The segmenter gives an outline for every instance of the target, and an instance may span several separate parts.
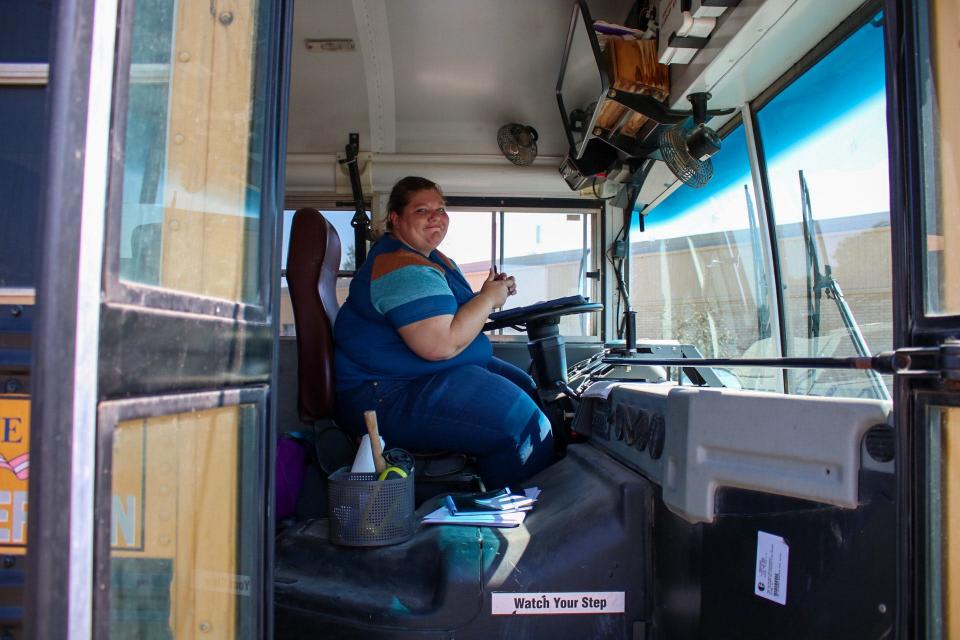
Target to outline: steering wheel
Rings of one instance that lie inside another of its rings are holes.
[[[579,396],[568,384],[565,342],[559,331],[559,324],[561,316],[600,311],[604,306],[599,303],[592,303],[582,296],[571,296],[491,314],[490,319],[484,326],[484,331],[512,327],[526,331],[531,359],[532,372],[542,400],[542,407],[551,423],[556,441],[564,449],[569,439],[569,428],[565,425],[566,415],[573,415],[570,403],[578,401]]]
[[[529,331],[545,325],[558,324],[561,316],[600,311],[604,306],[600,303],[591,303],[581,296],[572,296],[567,298],[561,298],[521,307],[511,309],[491,314],[490,318],[484,326],[482,331],[488,331],[508,327],[518,328]]]
[[[543,390],[563,389],[569,396],[572,392],[567,385],[565,342],[559,331],[560,317],[568,315],[600,311],[604,306],[600,303],[592,303],[582,296],[577,295],[548,301],[491,314],[490,319],[484,326],[484,331],[508,327],[526,331],[534,375],[537,385]]]

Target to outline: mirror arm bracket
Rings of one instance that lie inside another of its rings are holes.
[[[660,124],[672,125],[677,124],[693,115],[693,111],[679,111],[668,109],[660,102],[650,96],[614,89],[610,89],[607,93],[608,98],[634,111],[643,115]],[[723,109],[710,109],[705,112],[707,116],[719,116],[728,115],[734,112],[735,108],[727,108]]]

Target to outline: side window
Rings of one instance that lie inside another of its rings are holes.
[[[34,252],[39,214],[42,203],[41,183],[46,147],[47,68],[51,6],[49,2],[34,0],[0,4],[0,140],[4,141],[0,147],[0,304],[32,304],[35,281]]]
[[[508,302],[508,306],[522,306],[545,300],[580,294],[596,300],[593,285],[598,281],[587,278],[587,273],[595,269],[592,248],[591,226],[594,215],[589,212],[578,213],[516,212],[506,211],[503,215],[503,269],[518,278],[518,295]],[[600,314],[580,314],[561,318],[560,331],[564,336],[597,336]],[[507,328],[504,333],[518,333]]]
[[[507,308],[526,305],[548,299],[578,294],[597,299],[597,280],[586,275],[598,268],[592,252],[594,212],[525,211],[521,212],[449,210],[450,223],[447,235],[439,249],[457,263],[474,290],[480,290],[492,264],[518,278],[518,294],[508,299]],[[354,211],[324,209],[322,213],[335,227],[340,237],[342,250],[337,296],[341,305],[346,298],[355,265],[354,231],[350,223]],[[566,337],[599,335],[599,314],[584,314],[561,319],[561,330]],[[295,336],[294,320],[286,279],[281,280],[281,336]],[[291,223],[295,210],[284,211],[284,228],[282,266],[286,266]],[[506,329],[497,333],[516,334],[514,330]]]
[[[354,233],[351,222],[355,211],[325,209],[321,212],[337,231],[341,245],[340,275],[337,282],[337,300],[342,305],[346,298],[353,273],[356,268],[356,259]],[[281,279],[280,302],[280,336],[292,336],[296,335],[293,312],[285,274]],[[281,266],[282,271],[286,269],[292,220],[295,213],[294,209],[286,209],[284,212]]]
[[[756,117],[765,156],[771,206],[779,252],[779,278],[782,286],[785,357],[841,357],[870,354],[892,349],[892,295],[885,87],[882,17],[868,22],[759,110]],[[882,383],[876,375],[858,371],[788,370],[788,388],[798,394],[884,397],[891,380]]]
[[[579,294],[596,299],[595,282],[586,275],[598,268],[592,250],[592,230],[593,212],[521,211],[451,211],[449,231],[440,249],[456,261],[475,290],[479,290],[493,263],[499,269],[517,278],[518,293],[507,300],[506,308],[518,307],[549,299]],[[583,314],[561,318],[561,332],[567,337],[598,336],[599,314]],[[511,328],[499,332],[507,335],[519,333]]]
[[[457,263],[475,291],[480,289],[492,264],[499,264],[498,255],[496,248],[498,232],[498,220],[499,216],[496,212],[466,211],[448,211],[450,221],[447,234],[439,249]]]

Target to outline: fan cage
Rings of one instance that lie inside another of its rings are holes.
[[[518,138],[524,130],[523,125],[512,124],[503,126],[498,130],[497,137],[497,142],[505,157],[514,164],[520,166],[528,166],[532,164],[537,155],[537,145],[535,140],[532,136],[528,146],[521,145]]]
[[[702,161],[690,154],[686,144],[686,130],[681,126],[676,126],[668,129],[661,134],[659,146],[664,161],[677,178],[687,185],[693,188],[701,188],[707,184],[713,175],[713,166],[711,160]]]

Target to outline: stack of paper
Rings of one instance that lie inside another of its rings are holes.
[[[483,494],[449,495],[445,497],[443,506],[426,515],[422,521],[426,524],[445,524],[498,527],[515,527],[523,522],[527,511],[531,510],[540,493],[539,489],[535,487],[524,490],[524,494],[515,494],[508,489]]]

